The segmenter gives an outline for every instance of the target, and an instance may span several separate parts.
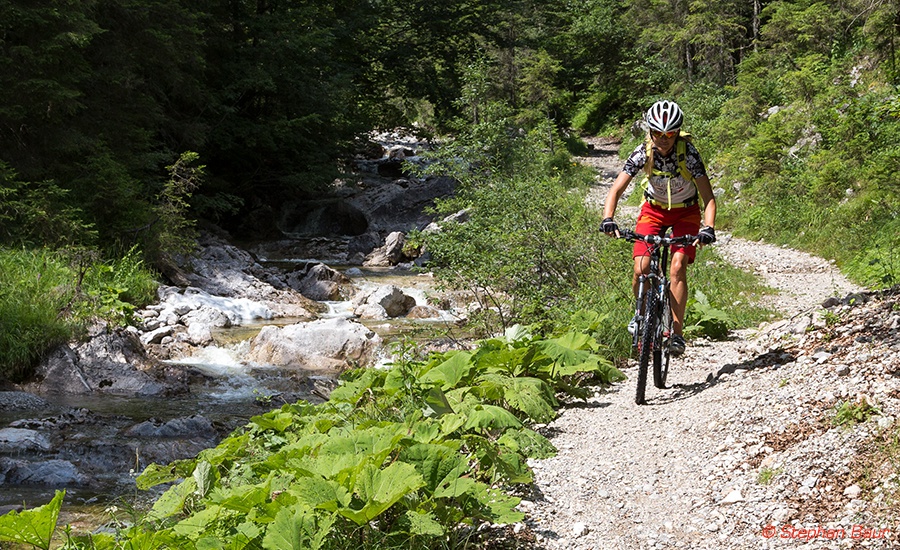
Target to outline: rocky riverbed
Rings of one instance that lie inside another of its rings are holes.
[[[402,160],[415,161],[419,143],[409,136],[386,135],[372,155],[357,158],[358,178],[336,183],[334,196],[305,205],[288,205],[278,217],[282,238],[239,247],[225,230],[205,225],[195,254],[170,265],[156,302],[137,312],[129,327],[112,327],[98,322],[85,341],[71,342],[49,352],[31,378],[19,384],[0,384],[0,509],[45,503],[57,488],[69,489],[68,502],[105,502],[134,489],[133,476],[152,462],[162,463],[189,457],[215,444],[251,416],[299,399],[317,401],[327,394],[341,371],[354,366],[376,364],[385,354],[385,342],[397,325],[454,323],[467,315],[467,303],[451,294],[431,292],[431,277],[411,271],[416,257],[404,249],[404,231],[425,228],[430,220],[423,210],[436,198],[452,191],[453,181],[438,177],[415,178],[404,173]]]

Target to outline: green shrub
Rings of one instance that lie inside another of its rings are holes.
[[[854,424],[866,422],[870,417],[880,414],[880,410],[865,401],[853,403],[845,401],[837,404],[834,408],[834,415],[831,422],[836,426],[841,426],[848,427]]]
[[[526,135],[510,134],[501,125],[482,125],[441,153],[441,160],[433,170],[447,170],[461,180],[456,196],[437,201],[436,215],[445,219],[440,231],[421,234],[434,260],[429,266],[442,284],[452,288],[468,290],[476,299],[479,306],[471,318],[484,335],[495,334],[514,324],[542,325],[548,331],[573,308],[573,298],[581,288],[598,283],[594,290],[603,293],[604,282],[593,276],[597,259],[606,242],[599,232],[599,217],[585,206],[585,191],[592,174],[573,163],[564,147],[555,146],[543,127]],[[463,170],[456,169],[458,153],[473,152]],[[451,214],[466,212],[466,222],[450,221]]]
[[[104,262],[96,261],[87,266],[83,279],[83,289],[82,316],[87,317],[99,317],[115,325],[123,325],[133,322],[132,315],[135,310],[147,305],[155,300],[158,283],[153,273],[146,267],[141,254],[136,248],[132,248],[123,257]]]
[[[124,324],[130,321],[132,311],[154,300],[157,284],[152,273],[146,269],[138,251],[132,250],[120,259],[106,262],[100,261],[97,252],[83,249],[69,249],[65,253],[42,249],[33,250],[0,248],[0,378],[16,380],[28,376],[39,358],[54,346],[78,336],[80,331],[93,319],[103,319],[114,324]]]
[[[0,161],[0,244],[15,246],[62,246],[77,243],[89,243],[95,239],[96,233],[91,226],[87,225],[81,220],[82,214],[78,209],[71,206],[69,191],[60,187],[54,182],[50,181],[34,183],[21,181],[14,170],[4,162]]]

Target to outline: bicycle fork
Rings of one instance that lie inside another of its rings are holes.
[[[635,330],[632,336],[632,346],[636,349],[639,345],[642,328],[647,318],[653,312],[649,312],[644,308],[646,295],[654,285],[651,280],[656,278],[652,275],[641,274],[638,279],[638,291],[636,299],[634,317],[636,320]]]
[[[641,274],[638,279],[638,292],[635,307],[635,313],[636,325],[634,334],[632,336],[632,345],[634,349],[638,348],[643,325],[650,316],[656,313],[645,309],[646,296],[648,292],[655,292],[658,297],[656,301],[659,307],[671,307],[669,283],[665,278],[661,278],[654,274],[645,275]],[[663,348],[665,348],[669,337],[672,336],[667,332],[672,328],[660,323],[660,328],[663,332]]]

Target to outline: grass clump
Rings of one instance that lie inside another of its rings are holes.
[[[90,321],[101,319],[118,325],[128,323],[135,309],[154,300],[157,284],[153,275],[144,265],[138,253],[133,250],[116,260],[100,261],[96,253],[83,250],[61,252],[48,249],[23,249],[0,248],[0,379],[19,380],[27,377],[38,360],[49,349],[78,336]]]
[[[778,468],[764,467],[758,472],[757,480],[760,485],[767,485],[771,483],[774,479],[783,472],[783,468]]]
[[[0,249],[0,376],[10,379],[17,379],[26,373],[28,367],[36,361],[44,350],[67,340],[73,333],[75,327],[66,313],[72,306],[75,296],[72,273],[56,254],[45,250],[30,251]]]
[[[838,426],[849,427],[858,423],[863,423],[867,421],[872,417],[880,414],[880,410],[866,400],[862,400],[855,402],[844,401],[836,405],[832,421],[833,425]]]

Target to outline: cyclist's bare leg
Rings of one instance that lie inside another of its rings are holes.
[[[650,258],[649,256],[639,256],[634,258],[633,292],[636,298],[638,296],[639,284],[639,275],[646,274],[649,272]]]
[[[684,253],[678,252],[672,255],[670,270],[670,288],[672,297],[671,304],[673,323],[673,329],[676,334],[682,335],[687,298],[688,296],[687,273],[688,259]]]

